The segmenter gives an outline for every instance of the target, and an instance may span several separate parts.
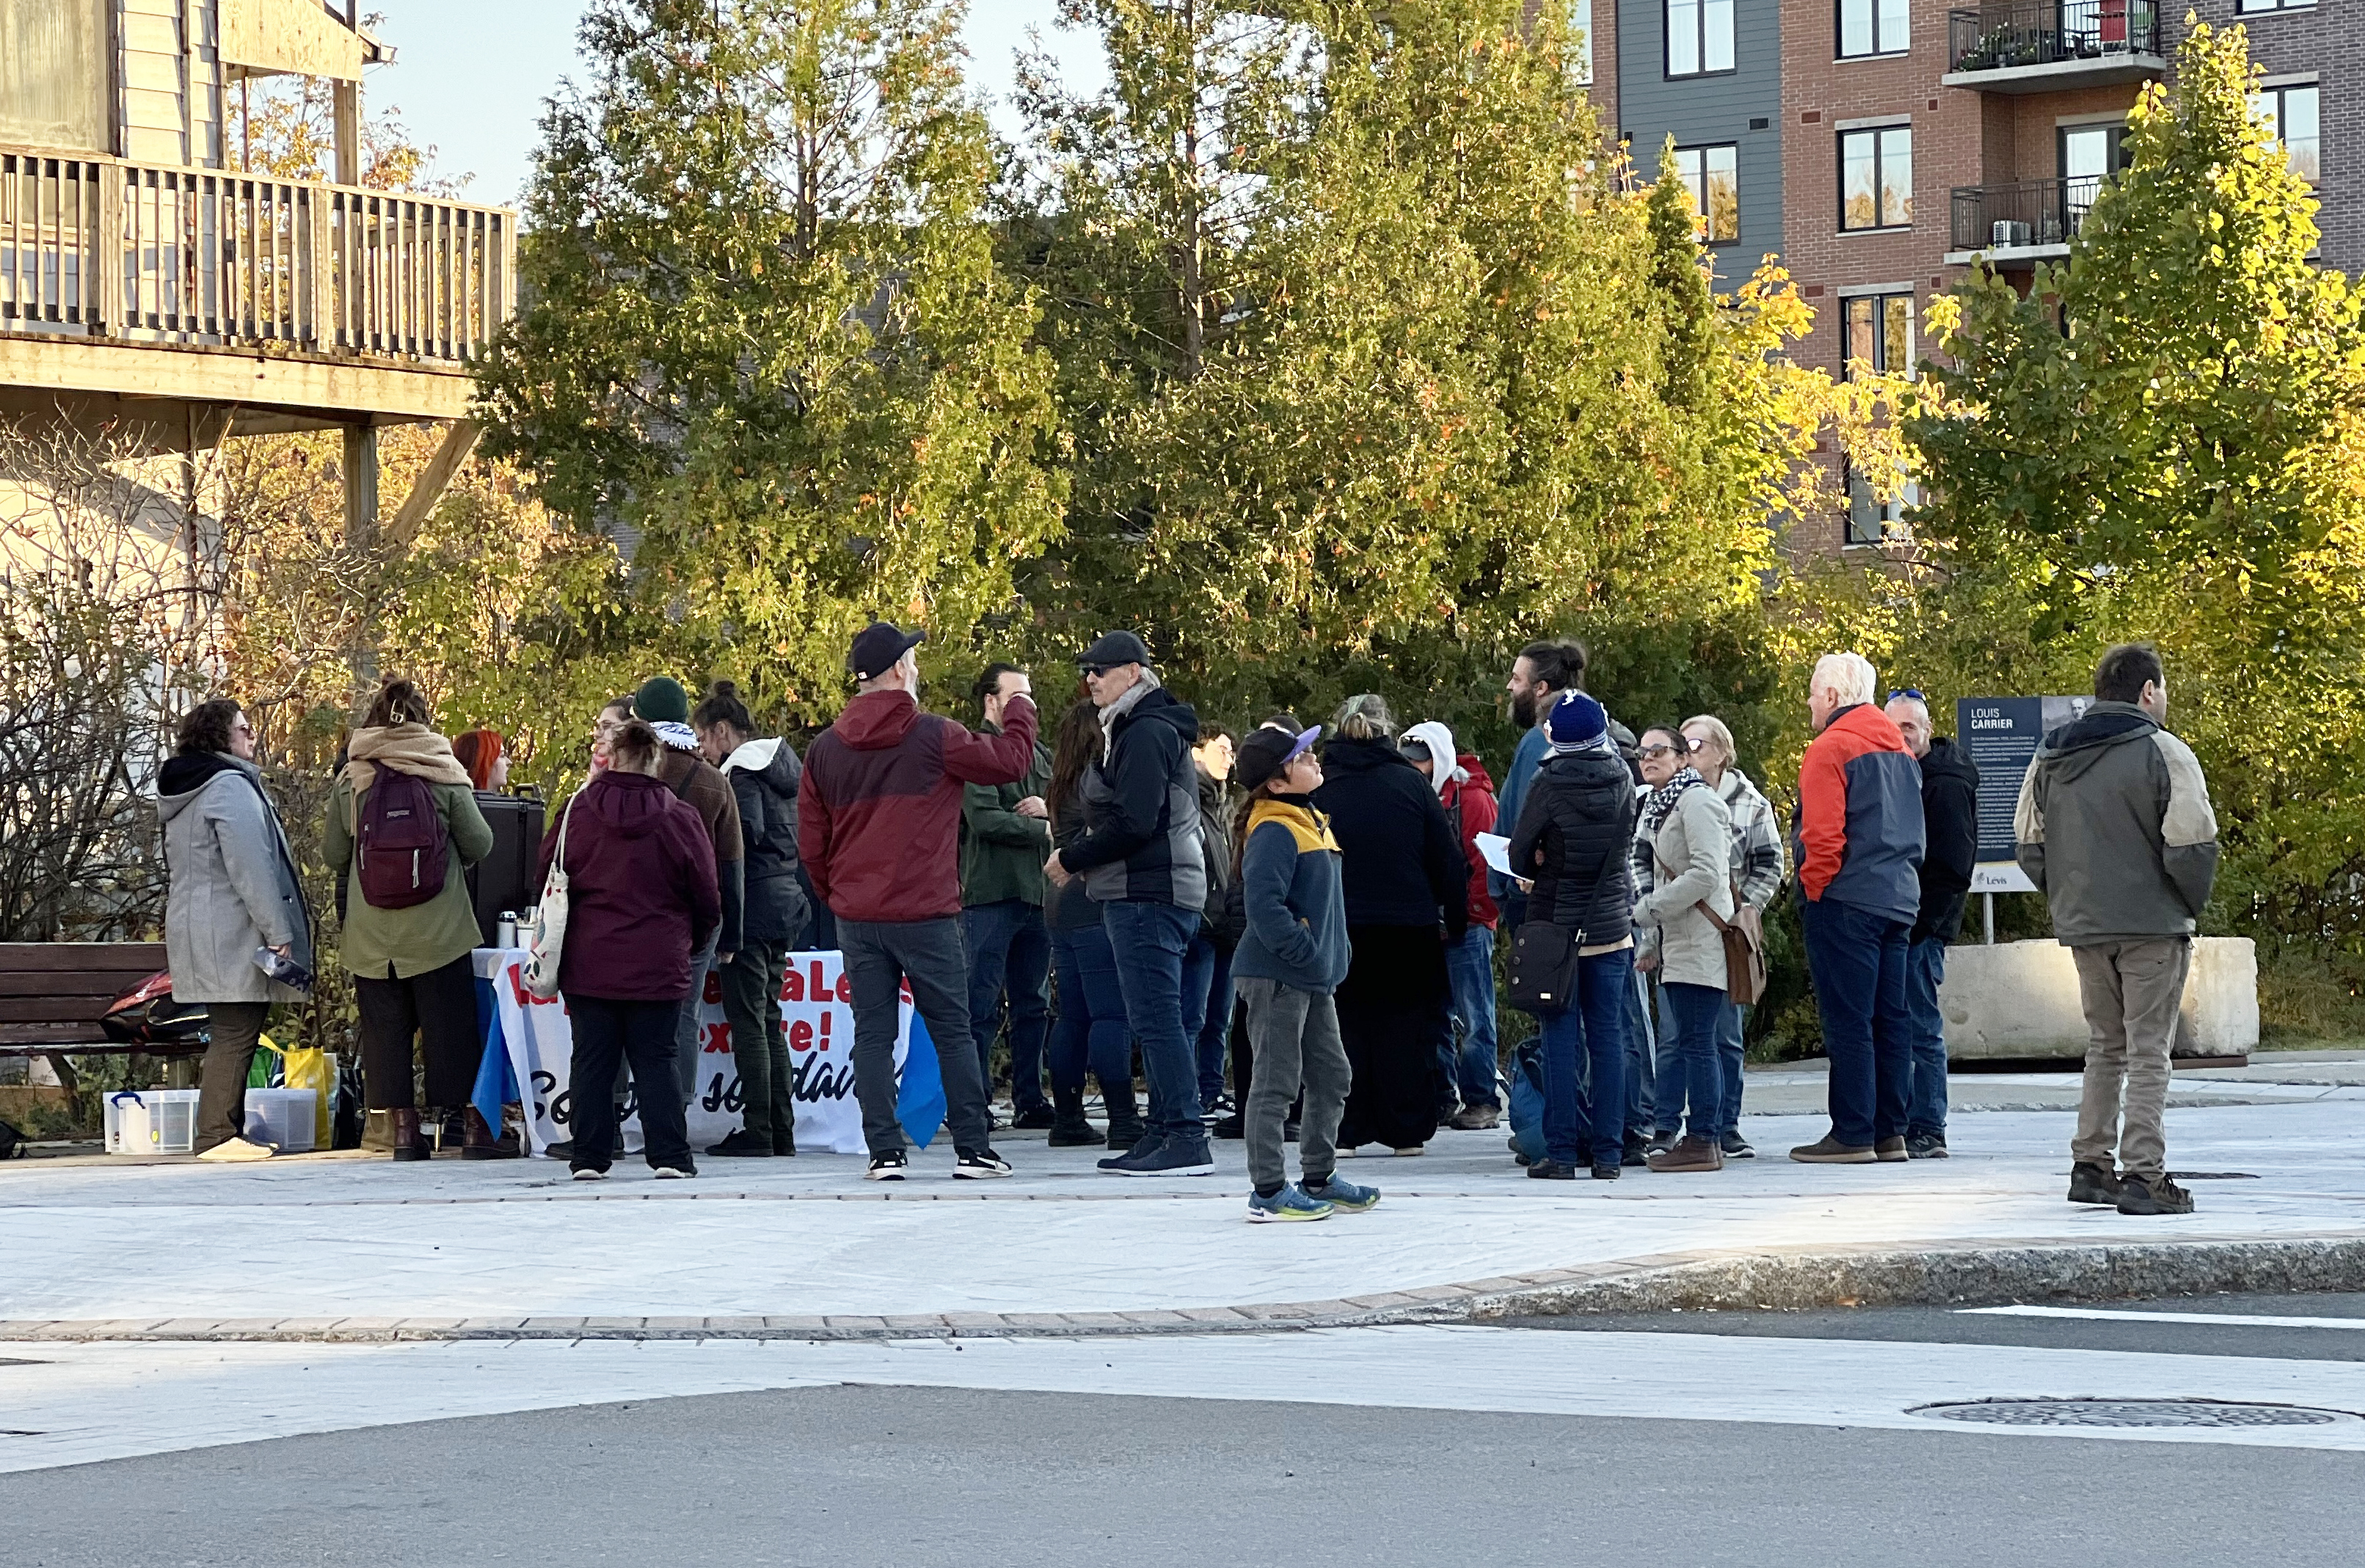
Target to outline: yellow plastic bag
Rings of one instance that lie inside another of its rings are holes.
[[[283,1086],[289,1089],[312,1089],[315,1092],[315,1148],[326,1150],[332,1146],[333,1100],[338,1080],[338,1066],[335,1055],[317,1048],[300,1047],[283,1051]]]

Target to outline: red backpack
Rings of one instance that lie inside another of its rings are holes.
[[[448,860],[448,833],[430,785],[423,779],[381,765],[370,788],[363,794],[356,836],[360,889],[364,902],[372,907],[392,910],[416,906],[433,899],[444,887]]]

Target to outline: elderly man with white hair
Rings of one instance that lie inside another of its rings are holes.
[[[1877,674],[1868,660],[1856,654],[1833,653],[1820,658],[1810,679],[1809,710],[1816,735],[1802,758],[1795,846],[1806,948],[1829,1058],[1830,1134],[1790,1153],[1807,1164],[1905,1161],[1911,1064],[1906,984],[1909,936],[1921,905],[1919,868],[1926,851],[1920,769],[1893,720],[1874,704]]]

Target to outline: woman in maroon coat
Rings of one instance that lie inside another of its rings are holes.
[[[664,745],[646,722],[632,720],[611,736],[610,764],[572,799],[545,835],[541,859],[544,878],[564,837],[569,908],[558,979],[573,1027],[571,1086],[590,1092],[572,1093],[573,1174],[577,1181],[605,1179],[617,1142],[616,1109],[605,1087],[616,1081],[620,1062],[629,1058],[636,1083],[665,1085],[669,1092],[639,1100],[646,1160],[659,1179],[694,1176],[683,1106],[675,1092],[674,1037],[680,1007],[689,991],[691,956],[720,924],[720,902],[712,845],[699,815],[656,777]]]

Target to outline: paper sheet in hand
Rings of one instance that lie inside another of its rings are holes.
[[[1488,868],[1498,874],[1508,877],[1512,875],[1508,856],[1509,840],[1506,836],[1484,833],[1474,834],[1474,841]]]

